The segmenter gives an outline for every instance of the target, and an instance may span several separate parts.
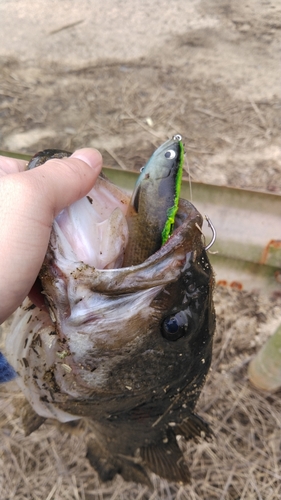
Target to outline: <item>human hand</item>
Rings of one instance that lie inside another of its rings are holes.
[[[46,253],[53,221],[57,214],[64,208],[87,194],[93,186],[101,169],[102,161],[100,153],[93,149],[86,148],[76,151],[71,157],[60,159],[53,159],[32,170],[24,171],[27,165],[25,161],[0,156],[0,298],[0,324],[17,308],[29,293],[35,281],[43,262]]]

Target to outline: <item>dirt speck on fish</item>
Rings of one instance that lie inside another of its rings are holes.
[[[103,481],[107,481],[119,473],[125,480],[150,484],[149,472],[153,472],[170,481],[186,483],[191,479],[188,466],[178,445],[177,435],[189,439],[212,435],[208,424],[195,414],[195,407],[211,363],[215,316],[212,297],[213,287],[213,274],[199,229],[202,225],[202,216],[190,202],[179,199],[172,235],[160,248],[142,262],[128,267],[122,267],[125,250],[129,239],[129,231],[126,216],[130,202],[129,197],[106,179],[101,176],[88,196],[63,210],[54,222],[49,245],[40,276],[49,312],[30,307],[31,303],[27,298],[16,314],[6,344],[6,356],[19,375],[17,380],[31,406],[25,421],[27,432],[34,431],[48,416],[64,423],[86,418],[92,431],[88,437],[88,459]],[[41,152],[41,163],[45,161],[46,153]]]

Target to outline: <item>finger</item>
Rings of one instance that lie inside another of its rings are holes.
[[[0,276],[0,320],[8,316],[19,305],[29,292],[41,267],[47,249],[53,218],[65,207],[88,193],[92,187],[100,171],[102,161],[100,153],[92,149],[84,149],[76,152],[71,158],[52,160],[33,170],[1,177],[0,188],[0,253],[1,257]]]
[[[0,155],[0,175],[12,174],[23,171],[26,169],[27,163],[26,161],[13,158],[6,157]]]
[[[32,182],[37,184],[40,192],[40,196],[45,204],[46,216],[51,217],[51,221],[61,210],[87,194],[93,186],[100,172],[102,164],[102,159],[101,155],[96,149],[85,148],[76,151],[71,157],[59,159],[52,159],[48,161],[43,165],[25,173],[32,176]]]

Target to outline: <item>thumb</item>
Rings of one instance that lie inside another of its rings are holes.
[[[45,204],[46,216],[51,216],[50,225],[55,216],[64,208],[87,194],[93,186],[100,172],[102,164],[102,159],[101,155],[96,149],[85,148],[76,151],[70,157],[59,159],[52,159],[48,161],[43,165],[28,172],[33,177],[32,181],[38,184],[39,191],[42,196],[42,200]]]
[[[42,265],[49,241],[51,229],[54,217],[64,208],[88,193],[93,186],[101,169],[102,159],[98,151],[91,149],[82,149],[75,152],[71,157],[47,161],[44,165],[29,171],[6,175],[0,178],[0,292],[1,301],[0,308],[0,320],[9,315],[22,301],[26,296],[31,288]]]

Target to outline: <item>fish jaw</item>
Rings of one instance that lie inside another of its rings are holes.
[[[79,418],[62,410],[53,404],[53,399],[52,395],[55,391],[62,390],[58,386],[53,373],[54,360],[56,360],[56,353],[60,351],[59,339],[56,334],[54,326],[48,313],[34,306],[27,298],[16,312],[14,318],[11,328],[6,340],[6,349],[7,355],[12,366],[14,366],[18,376],[16,380],[20,388],[32,407],[38,415],[47,418],[54,418],[62,422],[67,422]],[[66,371],[62,366],[62,377]],[[58,371],[59,367],[56,363],[56,368]]]

